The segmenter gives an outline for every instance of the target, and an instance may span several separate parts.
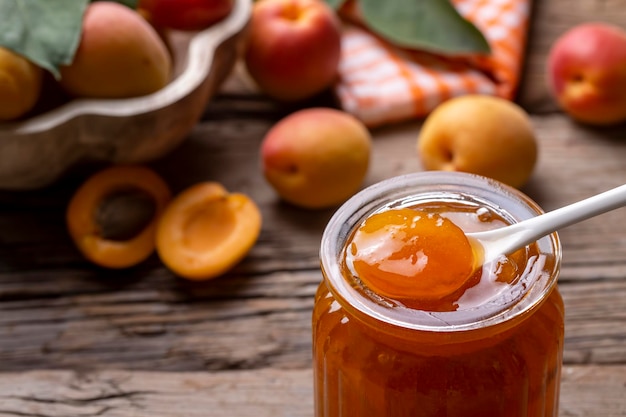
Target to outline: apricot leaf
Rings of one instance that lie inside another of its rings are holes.
[[[489,45],[482,33],[472,23],[461,16],[449,0],[357,0],[365,23],[371,30],[395,45],[403,47],[426,50],[437,53],[448,54],[471,53],[490,53]],[[337,0],[325,0],[334,7],[340,6],[342,2]]]
[[[58,77],[58,66],[71,62],[80,39],[82,24],[82,17],[89,0],[0,0],[0,45],[5,47],[27,58],[36,64],[48,70]]]

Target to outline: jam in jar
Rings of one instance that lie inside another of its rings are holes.
[[[485,178],[462,173],[430,171],[392,178],[365,189],[340,207],[330,221],[323,235],[320,254],[324,279],[317,291],[313,316],[313,345],[315,401],[315,417],[557,417],[563,342],[563,303],[556,284],[560,265],[561,249],[557,234],[553,233],[509,255],[502,255],[492,262],[472,264],[466,248],[445,229],[432,228],[451,225],[466,233],[502,227],[541,214],[541,209],[521,192]],[[411,234],[416,222],[427,217],[436,225]]]

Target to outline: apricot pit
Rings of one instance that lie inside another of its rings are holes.
[[[114,269],[130,267],[146,259],[155,250],[156,221],[165,208],[171,197],[169,187],[154,171],[142,166],[120,166],[111,167],[98,172],[81,185],[71,199],[66,214],[66,220],[69,233],[81,253],[90,261],[101,266]],[[125,216],[133,211],[119,210],[124,204],[121,200],[131,201],[125,207],[133,206],[140,201],[140,213],[137,218],[130,221],[124,221]]]
[[[207,280],[224,274],[245,257],[256,241],[260,233],[262,220],[260,211],[256,205],[248,196],[238,193],[229,193],[221,184],[213,182],[202,182],[189,187],[172,200],[159,220],[156,238],[157,251],[164,264],[173,272],[181,277],[193,280]]]

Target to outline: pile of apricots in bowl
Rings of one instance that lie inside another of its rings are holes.
[[[201,117],[207,104],[235,65],[251,14],[252,0],[209,0],[197,1],[149,0],[67,1],[64,9],[43,0],[24,3],[25,10],[10,10],[12,2],[3,3],[0,15],[13,30],[0,35],[0,131],[0,189],[25,190],[39,188],[51,184],[77,165],[95,163],[143,163],[162,157],[182,143]],[[39,21],[31,34],[28,20]],[[10,33],[23,33],[29,36],[10,36]]]
[[[139,0],[134,8],[117,1],[99,1],[90,3],[84,8],[78,42],[70,59],[53,69],[59,72],[52,78],[63,97],[42,97],[49,92],[43,89],[49,63],[33,53],[33,58],[0,45],[0,71],[5,79],[0,92],[0,121],[16,121],[29,116],[40,101],[68,100],[72,98],[119,99],[146,96],[162,89],[171,81],[174,69],[173,58],[165,31],[172,30],[197,31],[205,29],[225,18],[232,12],[234,0],[224,0],[205,2],[154,0]],[[42,64],[37,63],[36,58],[42,59]]]

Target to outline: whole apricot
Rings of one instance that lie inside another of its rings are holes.
[[[321,0],[262,0],[254,3],[250,26],[249,39],[245,54],[245,62],[247,71],[263,92],[276,99],[286,101],[296,101],[310,97],[329,87],[336,79],[340,56],[341,43],[340,22],[333,10]]]
[[[61,77],[60,84],[69,94],[79,97],[102,98],[125,98],[146,95],[157,91],[165,86],[169,81],[172,69],[171,57],[165,44],[154,28],[136,11],[118,3],[106,1],[99,1],[90,4],[84,14],[81,40],[71,64],[60,68]]]
[[[266,133],[261,146],[261,154],[263,170],[266,179],[284,200],[301,207],[315,209],[338,205],[353,195],[360,187],[368,170],[371,148],[371,135],[362,122],[345,112],[329,108],[308,108],[291,114],[278,122]]]
[[[577,25],[559,37],[549,51],[547,72],[550,90],[563,110],[575,119],[581,122],[596,125],[609,125],[626,121],[626,31],[617,26],[599,22],[593,22]]]
[[[0,47],[0,120],[6,121],[15,119],[21,117],[33,108],[39,98],[41,90],[43,73],[42,69],[27,59],[5,48]]]
[[[425,120],[418,137],[417,148],[424,170],[435,170],[461,171],[489,177],[514,187],[519,188],[525,184],[531,175],[537,160],[538,148],[534,131],[527,113],[515,103],[501,98],[484,95],[467,95],[451,99],[439,105]]]

